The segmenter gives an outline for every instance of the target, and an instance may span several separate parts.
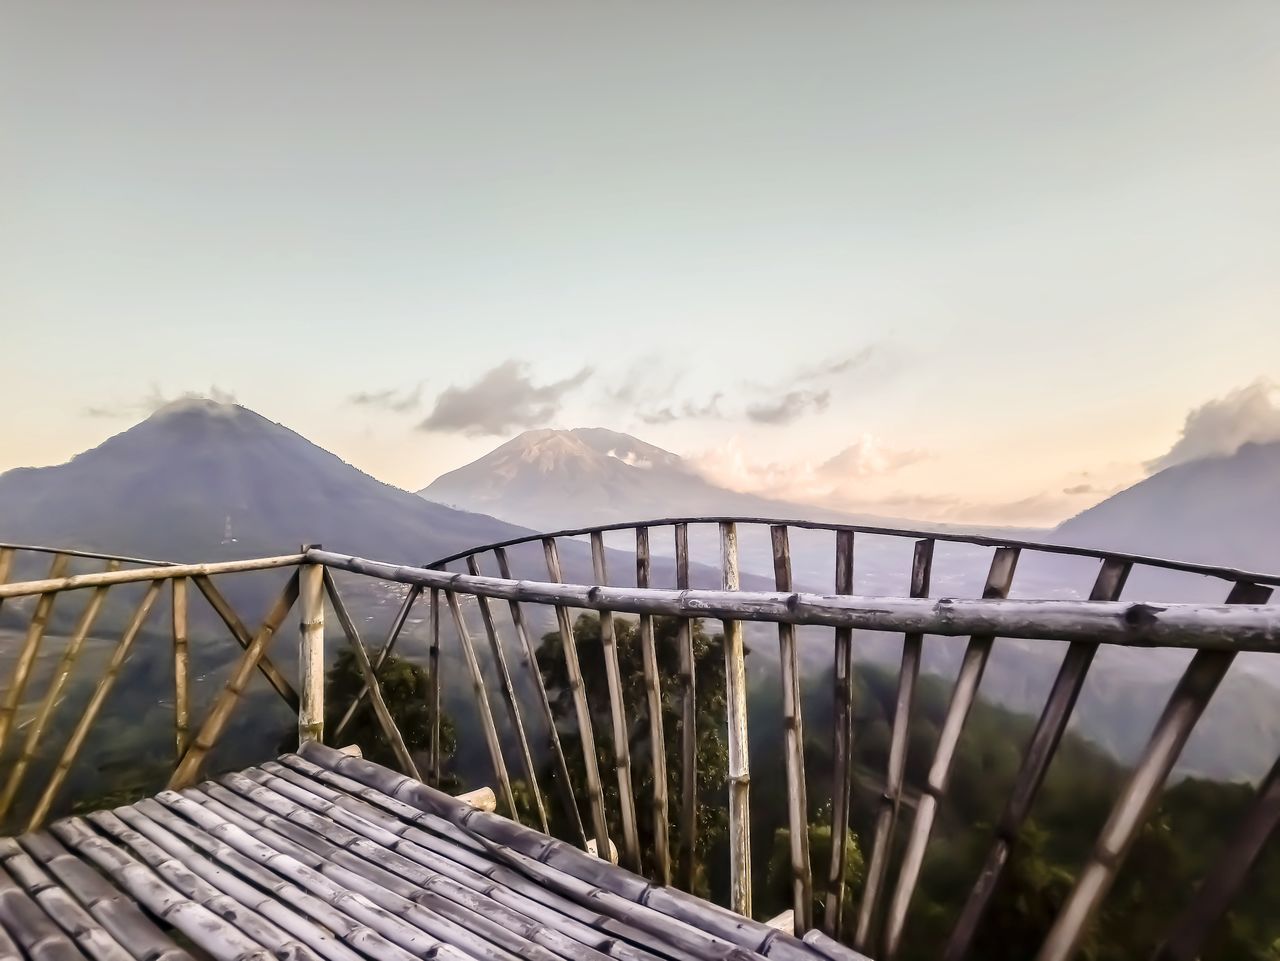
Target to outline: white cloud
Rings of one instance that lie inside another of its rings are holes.
[[[1231,455],[1246,443],[1268,443],[1280,440],[1280,386],[1270,379],[1260,378],[1250,384],[1232,391],[1223,397],[1210,400],[1188,413],[1179,437],[1168,452],[1146,463],[1147,470],[1153,473],[1175,465],[1198,459]]]

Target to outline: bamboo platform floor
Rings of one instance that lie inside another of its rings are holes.
[[[653,961],[698,959],[800,961],[866,961],[863,956],[815,932],[799,939],[676,890],[659,886],[513,821],[482,811],[378,765],[309,743],[299,753],[180,792],[167,791],[129,806],[57,821],[44,830],[0,840],[0,959],[118,961],[321,961],[440,959],[470,961]]]

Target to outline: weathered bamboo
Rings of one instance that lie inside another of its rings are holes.
[[[1204,942],[1215,924],[1223,915],[1241,889],[1251,869],[1280,822],[1280,759],[1279,757],[1260,786],[1252,804],[1215,860],[1186,909],[1153,956],[1153,961],[1194,961],[1199,957]]]
[[[233,637],[242,649],[247,648],[253,641],[252,634],[226,599],[210,579],[204,576],[195,576],[191,580],[226,626]],[[258,663],[258,669],[295,715],[298,711],[299,699],[294,688],[272,661],[264,652]]]
[[[100,587],[91,595],[56,666],[40,705],[28,729],[20,755],[11,768],[0,798],[0,820],[6,815],[14,801],[25,774],[35,757],[43,738],[45,729],[57,705],[86,639],[99,613],[109,587]],[[108,561],[108,569],[119,565],[119,561]]]
[[[450,608],[463,655],[471,676],[473,690],[480,718],[482,731],[491,759],[502,799],[509,817],[517,821],[520,815],[516,808],[509,776],[492,713],[483,676],[474,649],[456,594],[451,591],[445,591],[445,597]]]
[[[833,749],[831,855],[824,903],[823,932],[838,939],[843,925],[843,904],[848,865],[846,854],[852,786],[852,743],[853,661],[852,632],[847,628],[836,628],[834,635],[833,680]],[[835,593],[853,594],[854,533],[847,531],[837,531],[835,555]]]
[[[15,551],[14,546],[7,546],[0,547],[0,586],[7,583],[11,572]]]
[[[1175,687],[1139,761],[1135,765],[1067,899],[1058,914],[1037,956],[1037,961],[1065,961],[1072,957],[1153,805],[1186,740],[1233,661],[1234,652],[1206,650],[1198,651]],[[1271,588],[1244,582],[1234,585],[1227,599],[1228,604],[1264,604],[1271,596]]]
[[[587,842],[586,834],[577,801],[574,793],[566,759],[544,681],[538,665],[531,637],[526,626],[520,604],[512,599],[509,603],[509,612],[522,649],[524,662],[537,694],[537,705],[541,713],[555,765],[555,778],[563,809],[569,819],[572,840],[580,847],[585,849]],[[498,547],[494,552],[500,578],[510,581],[511,575],[508,559],[504,549]]]
[[[978,688],[994,643],[994,636],[972,636],[966,649],[937,741],[933,758],[912,824],[895,889],[887,912],[883,954],[886,959],[893,958],[899,946],[908,908],[914,894],[939,803],[945,792],[954,756],[964,724],[976,698]],[[997,548],[994,554],[983,592],[984,599],[1001,600],[1007,597],[1019,555],[1017,548]]]
[[[681,709],[681,828],[680,843],[681,885],[685,891],[693,891],[696,872],[697,808],[698,781],[697,762],[696,674],[692,623],[686,618],[680,618],[677,630],[677,642],[680,660]],[[686,590],[689,586],[689,560],[688,527],[683,523],[674,527],[676,582],[677,590]]]
[[[297,727],[299,745],[309,740],[324,742],[324,631],[325,627],[324,582],[325,567],[317,564],[304,564],[299,567],[298,600],[300,617],[298,646],[299,680],[299,703]]]
[[[1022,823],[1028,815],[1067,725],[1097,649],[1096,645],[1076,642],[1068,649],[1027,749],[1003,814],[997,826],[993,846],[952,932],[943,956],[945,961],[962,961],[967,955],[990,900],[995,891]],[[1128,561],[1104,560],[1090,595],[1093,600],[1118,600],[1132,566]]]
[[[671,884],[668,817],[668,785],[663,717],[663,702],[652,614],[642,614],[639,618],[643,678],[646,691],[653,779],[653,799],[652,816],[657,880],[664,885]],[[649,589],[651,578],[651,562],[648,527],[637,527],[636,532],[636,554],[637,588]]]
[[[535,767],[517,697],[504,650],[493,617],[488,598],[476,597],[477,602],[485,632],[498,673],[502,696],[506,706],[508,717],[515,735],[523,769],[530,792],[537,823],[545,833],[549,830],[544,800],[539,786]],[[477,556],[468,555],[467,566],[469,573],[477,576],[481,574]]]
[[[321,568],[323,580],[323,585],[340,626],[352,650],[364,681],[370,692],[370,698],[379,727],[395,755],[402,772],[421,781],[417,767],[387,706],[360,635],[343,602],[331,575],[327,569]]]
[[[749,798],[750,777],[747,722],[747,688],[742,624],[736,620],[724,620],[723,630],[726,682],[728,762],[730,877],[730,909],[748,918],[752,916],[750,815]],[[722,586],[725,591],[734,592],[740,589],[737,530],[733,523],[724,523],[720,525]]]
[[[306,559],[304,554],[282,556],[204,564],[180,564],[58,577],[0,585],[0,599],[53,593],[101,586],[184,577],[210,576],[225,573],[254,571],[299,565]]]
[[[34,830],[44,822],[61,787],[101,708],[112,688],[140,630],[156,599],[163,584],[159,579],[149,585],[132,619],[126,628],[77,725],[68,741],[28,822],[28,830]]]
[[[441,739],[442,721],[441,701],[442,697],[440,643],[440,590],[433,589],[430,596],[429,617],[429,663],[430,673],[429,696],[431,712],[430,751],[430,776],[431,782],[438,785],[441,779],[442,761]]]
[[[812,877],[808,837],[808,806],[804,762],[804,736],[799,675],[794,624],[779,623],[778,630],[782,694],[784,757],[786,775],[790,857],[795,932],[803,934],[813,927],[813,904]],[[788,530],[785,525],[776,525],[770,528],[776,589],[782,592],[790,592],[793,588]]]
[[[422,586],[412,585],[406,595],[391,624],[385,641],[372,661],[375,674],[380,671],[387,658],[392,654],[414,604],[422,591]],[[359,706],[368,695],[370,689],[366,686],[361,689],[357,696],[345,711],[332,733],[332,740],[336,743],[341,743],[342,736]]]
[[[1051,600],[870,597],[748,591],[633,589],[497,579],[406,567],[314,550],[308,556],[312,562],[401,583],[416,583],[500,599],[612,612],[802,624],[876,631],[962,636],[985,635],[1038,640],[1085,641],[1135,647],[1167,647],[1200,650],[1280,652],[1280,607],[1273,605],[1210,605],[1191,603],[1096,602],[1085,600]]]
[[[616,777],[618,786],[623,838],[623,857],[625,865],[639,874],[642,870],[632,778],[630,750],[630,729],[621,682],[615,625],[611,611],[601,611],[599,615],[600,634],[610,709],[611,729]],[[592,534],[590,538],[594,580],[599,585],[608,585],[605,553],[602,535]]]
[[[4,868],[0,866],[0,933],[7,929],[22,949],[9,956],[14,959],[29,958],[33,961],[82,961],[83,957],[74,944],[16,882]]]
[[[892,723],[885,787],[877,813],[869,862],[853,945],[860,951],[867,950],[873,939],[873,924],[887,872],[897,820],[900,811],[914,694],[922,656],[923,632],[907,632],[904,637]],[[928,599],[935,542],[931,538],[917,541],[914,549],[909,591],[912,598]]]
[[[23,835],[19,840],[32,859],[57,879],[59,883],[72,893],[104,930],[119,943],[128,946],[131,954],[149,961],[194,961],[191,955],[179,947],[148,918],[133,900],[119,896],[120,892],[99,873],[85,865],[70,853],[51,834],[42,831]]]
[[[44,594],[37,602],[13,668],[4,700],[0,704],[0,754],[2,756],[8,733],[14,721],[44,637],[56,595]],[[49,572],[50,579],[60,578],[69,565],[70,558],[61,553],[54,556]]]
[[[56,883],[45,870],[12,839],[0,839],[0,863],[23,888],[40,906],[48,916],[74,940],[87,957],[97,961],[135,961],[134,957],[64,889]],[[0,936],[0,957],[16,957],[16,947],[13,955],[5,955],[6,945]]]
[[[209,712],[197,735],[176,767],[169,781],[170,788],[185,786],[194,781],[205,758],[220,737],[232,712],[239,702],[257,664],[297,600],[299,589],[299,573],[295,570],[256,634],[237,662],[225,687]]]
[[[556,614],[566,666],[567,676],[576,716],[584,765],[595,840],[602,850],[608,850],[609,837],[605,811],[603,791],[599,774],[593,731],[593,721],[583,682],[575,635],[567,607],[555,604]],[[562,575],[557,546],[553,537],[542,540],[548,573],[553,582],[562,582]]]
[[[180,761],[189,741],[189,679],[188,674],[189,658],[188,641],[187,578],[176,578],[171,581],[172,628],[174,680],[175,761]]]

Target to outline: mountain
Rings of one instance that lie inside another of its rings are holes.
[[[524,432],[473,462],[442,475],[418,493],[424,498],[464,509],[490,513],[516,523],[547,530],[671,516],[736,515],[874,522],[875,518],[856,518],[839,512],[733,491],[710,482],[679,456],[623,433],[600,428],[578,428],[570,430],[541,429]]]
[[[1280,442],[1246,444],[1229,456],[1202,459],[1168,467],[1061,524],[1055,536],[1066,543],[1110,548],[1268,572],[1280,570]]]
[[[0,476],[0,541],[77,547],[167,560],[194,561],[293,552],[304,542],[321,543],[336,550],[409,563],[422,563],[456,550],[520,534],[519,529],[493,518],[447,508],[378,481],[292,431],[240,406],[201,400],[182,400],[166,406],[139,424],[58,466],[13,469]]]

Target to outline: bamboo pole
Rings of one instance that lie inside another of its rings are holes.
[[[56,595],[46,593],[37,601],[22,644],[15,662],[4,701],[0,703],[0,756],[3,752],[6,740],[19,708],[46,630]],[[55,554],[49,572],[49,578],[54,579],[60,578],[69,565],[69,557],[64,554]]]
[[[4,546],[0,548],[0,585],[6,584],[9,578],[15,553],[15,548],[11,546]]]
[[[508,772],[493,717],[483,676],[455,592],[445,590],[445,597],[450,608],[463,655],[471,676],[473,691],[479,712],[482,731],[491,759],[503,801],[509,816],[518,822],[519,814],[516,808]]]
[[[194,782],[202,763],[221,735],[232,712],[239,702],[257,664],[297,600],[299,589],[299,572],[295,570],[249,645],[239,659],[225,687],[209,712],[197,735],[178,764],[169,782],[170,788],[181,787]]]
[[[391,624],[385,641],[372,661],[375,674],[380,671],[387,658],[392,654],[413,606],[422,591],[422,586],[412,585]],[[342,736],[359,706],[370,691],[367,686],[361,689],[357,696],[348,707],[334,729],[332,736],[333,743],[341,743]]]
[[[233,637],[243,650],[252,643],[253,635],[212,581],[207,576],[195,576],[190,579],[226,626]],[[299,699],[295,689],[264,652],[258,663],[258,669],[295,715],[298,711]]]
[[[27,770],[35,757],[47,725],[52,716],[88,635],[99,613],[109,587],[95,589],[84,609],[61,656],[39,707],[30,725],[19,757],[10,770],[3,792],[0,796],[0,821],[8,813]],[[120,561],[108,561],[108,568],[119,565]]]
[[[8,931],[22,948],[4,956],[9,959],[29,958],[33,961],[74,961],[82,957],[74,944],[16,882],[4,867],[0,867],[0,932]],[[0,941],[0,949],[6,946]]]
[[[744,916],[752,917],[750,814],[749,799],[750,778],[747,723],[747,688],[742,624],[736,620],[724,620],[723,627],[726,677],[729,801],[730,891],[730,909]],[[723,587],[724,591],[738,591],[740,587],[737,530],[733,523],[722,523],[720,527]]]
[[[33,831],[43,823],[61,787],[101,708],[117,679],[120,671],[161,589],[163,582],[155,579],[149,586],[115,650],[60,757],[42,795],[29,819],[28,830]]]
[[[609,839],[602,787],[598,767],[593,732],[594,720],[591,714],[584,687],[575,636],[567,607],[556,604],[555,609],[561,638],[571,696],[574,704],[586,777],[595,840],[600,850],[608,851]],[[562,576],[557,546],[553,538],[543,539],[544,552],[548,573],[553,582],[562,582]]]
[[[429,695],[431,710],[430,755],[430,776],[432,783],[439,785],[441,778],[441,731],[442,727],[441,704],[440,609],[440,591],[433,589],[430,596],[429,621],[430,638],[429,649],[430,682]]]
[[[698,782],[697,759],[696,667],[693,645],[692,622],[687,618],[680,618],[677,629],[677,643],[680,660],[681,710],[681,837],[680,844],[681,884],[684,890],[692,892],[696,873],[697,805]],[[688,527],[684,524],[677,524],[674,531],[677,590],[687,590],[689,586],[689,560]]]
[[[616,634],[612,612],[601,611],[599,615],[600,632],[610,708],[611,729],[622,826],[624,863],[633,871],[642,873],[642,869],[632,778],[632,769],[630,753],[630,730],[621,682]],[[590,538],[594,579],[598,585],[608,585],[605,551],[602,534],[592,534]]]
[[[1170,697],[1142,755],[1132,771],[1068,897],[1059,912],[1036,957],[1038,961],[1066,961],[1074,955],[1089,924],[1115,878],[1133,842],[1159,796],[1159,792],[1193,728],[1235,658],[1232,651],[1200,651],[1195,654]],[[1243,581],[1233,587],[1226,601],[1230,604],[1265,604],[1273,591],[1269,588]]]
[[[0,585],[0,599],[53,593],[102,586],[184,577],[210,576],[225,573],[256,571],[297,565],[305,561],[305,554],[295,554],[273,557],[203,564],[180,564],[59,577]]]
[[[487,598],[476,596],[483,626],[498,673],[502,695],[517,742],[522,765],[532,796],[535,818],[545,834],[549,829],[544,801],[537,779],[535,766],[506,657]],[[467,557],[467,567],[470,574],[479,576],[481,573],[477,556],[473,554]]]
[[[532,639],[526,626],[520,604],[515,600],[509,600],[509,611],[523,654],[526,667],[537,693],[537,705],[541,713],[547,734],[548,742],[555,765],[555,779],[561,799],[562,806],[568,818],[573,842],[585,850],[587,839],[578,804],[573,792],[572,783],[558,728],[541,672],[538,665]],[[494,552],[500,578],[510,581],[511,575],[508,559],[504,549],[498,547]]]
[[[914,894],[939,803],[945,792],[953,759],[965,722],[975,700],[978,688],[994,643],[994,636],[972,636],[966,649],[942,726],[921,798],[915,813],[895,888],[887,913],[883,952],[886,961],[894,957],[899,947],[908,908]],[[994,553],[983,594],[984,599],[1001,600],[1007,597],[1019,555],[1017,548],[998,548]]]
[[[370,692],[370,697],[379,726],[397,758],[401,771],[417,780],[422,780],[418,770],[382,694],[381,687],[373,669],[357,628],[351,618],[328,570],[320,566],[324,590],[327,594],[341,628],[351,648],[365,683]]]
[[[900,810],[914,693],[922,656],[923,632],[907,632],[904,637],[891,731],[891,740],[886,772],[886,786],[878,808],[869,863],[854,938],[854,948],[865,952],[873,938],[872,930],[879,899],[887,872],[896,822]],[[929,596],[934,540],[924,539],[915,543],[909,590],[911,597],[924,599]]]
[[[298,598],[300,615],[298,656],[300,694],[297,731],[299,745],[309,740],[324,742],[324,631],[325,627],[324,592],[324,566],[317,564],[304,564],[299,567],[299,594]]]
[[[479,577],[396,565],[314,550],[308,558],[332,567],[400,583],[414,583],[499,599],[620,613],[777,622],[879,631],[962,636],[986,635],[1037,640],[1085,641],[1133,647],[1167,647],[1188,649],[1274,652],[1280,650],[1280,607],[1273,605],[1211,605],[1192,603],[1097,602],[1085,600],[1014,600],[840,596],[752,591],[633,589]]]
[[[652,614],[641,614],[639,618],[643,678],[646,689],[653,777],[653,808],[652,812],[657,880],[664,885],[671,885],[668,816],[668,784],[665,741],[663,725],[663,704]],[[649,531],[647,527],[636,527],[636,555],[637,587],[643,589],[650,588],[651,566]]]
[[[995,891],[1022,823],[1028,815],[1067,725],[1097,649],[1096,645],[1078,642],[1071,645],[1065,655],[1025,754],[1002,816],[997,826],[995,840],[980,874],[955,925],[943,955],[944,961],[962,961],[967,955],[990,900]],[[1092,600],[1118,600],[1131,569],[1130,562],[1109,559],[1103,562],[1090,596]]]
[[[187,605],[187,578],[175,578],[171,582],[173,660],[174,668],[175,761],[180,761],[189,740],[189,686],[188,667],[189,663]]]
[[[784,754],[786,775],[790,854],[795,932],[803,934],[813,927],[813,906],[812,875],[808,838],[808,806],[804,764],[804,735],[799,672],[794,625],[779,623],[778,628],[782,693]],[[788,530],[785,525],[776,525],[770,528],[776,588],[780,591],[790,592],[793,588]]]
[[[831,856],[826,889],[822,930],[826,935],[838,939],[843,929],[843,904],[848,865],[846,856],[852,788],[853,710],[853,659],[852,630],[837,627],[834,631],[833,683],[833,748]],[[835,557],[835,593],[849,595],[853,592],[854,533],[846,531],[837,531]]]

